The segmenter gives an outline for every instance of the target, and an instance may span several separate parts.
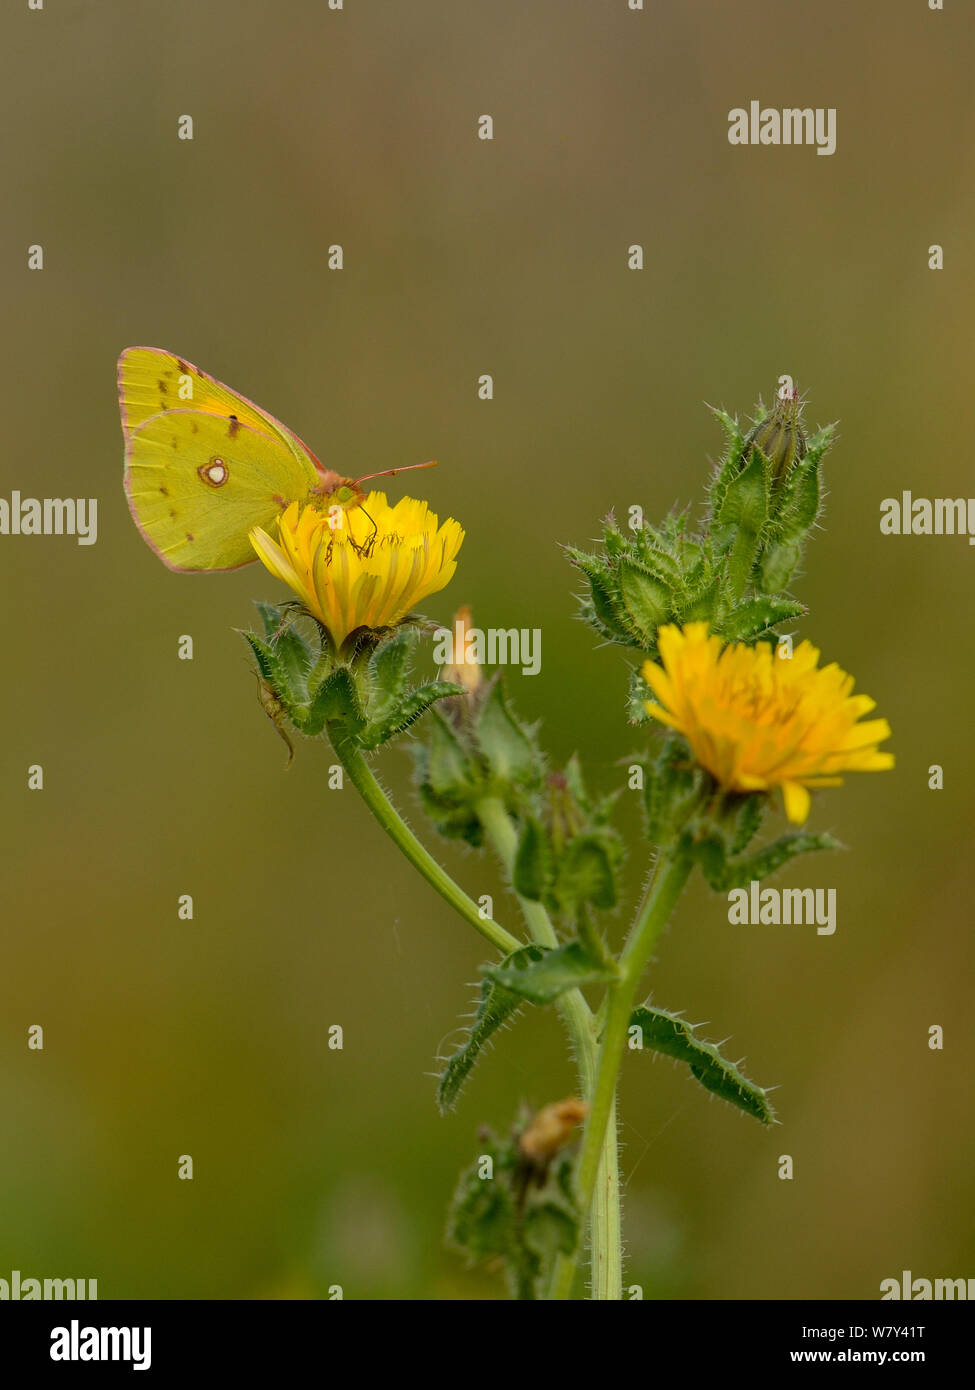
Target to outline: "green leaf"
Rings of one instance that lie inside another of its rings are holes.
[[[636,646],[641,645],[641,639],[619,599],[618,580],[610,567],[604,559],[577,551],[570,547],[568,553],[572,561],[583,573],[589,582],[590,597],[581,603],[583,615],[599,633],[609,641]]]
[[[537,756],[531,740],[509,711],[500,681],[497,681],[481,709],[476,728],[478,745],[493,775],[502,783],[529,782],[536,776]]]
[[[802,557],[803,546],[801,541],[791,541],[771,545],[763,553],[760,563],[760,587],[767,595],[782,592],[788,585]]]
[[[553,853],[550,842],[542,827],[536,819],[528,816],[522,826],[513,866],[512,883],[515,890],[521,897],[533,901],[541,901],[547,890],[552,870]]]
[[[572,1184],[572,1161],[569,1155],[559,1155],[544,1173],[525,1160],[518,1150],[516,1137],[500,1139],[486,1129],[480,1135],[481,1157],[461,1175],[448,1217],[447,1243],[464,1252],[472,1263],[484,1261],[502,1262],[512,1298],[529,1301],[540,1297],[558,1254],[574,1251],[579,1241],[579,1221]],[[489,1157],[493,1165],[492,1177],[482,1175],[481,1163]]]
[[[465,804],[437,796],[428,783],[420,779],[418,790],[422,807],[440,834],[446,838],[462,839],[474,848],[480,848],[484,842],[483,828],[475,811]]]
[[[264,637],[269,640],[276,635],[284,619],[286,607],[272,604],[257,599],[255,603],[261,618],[264,630]]]
[[[439,680],[423,684],[404,694],[392,705],[383,719],[371,722],[360,732],[358,739],[360,746],[368,750],[378,747],[406,729],[434,704],[441,699],[464,694],[464,688],[458,684]]]
[[[579,1231],[579,1224],[576,1215],[568,1205],[550,1198],[532,1203],[526,1209],[522,1224],[522,1237],[525,1245],[538,1256],[545,1266],[550,1266],[558,1254],[570,1254],[575,1250]]]
[[[558,868],[556,894],[564,909],[571,913],[581,904],[588,903],[599,909],[611,909],[617,903],[616,868],[620,855],[614,856],[605,836],[597,833],[583,833],[569,841],[561,857]]]
[[[650,570],[630,560],[621,560],[619,570],[622,601],[631,623],[643,642],[649,646],[655,646],[657,630],[672,613],[672,591],[666,583],[652,574]]]
[[[485,975],[497,983],[536,1004],[549,1004],[569,989],[614,979],[618,972],[614,964],[596,956],[579,942],[575,941],[561,947],[542,950],[542,956],[534,960],[523,958],[515,961],[516,952],[499,965],[485,968]]]
[[[491,1038],[525,1003],[524,998],[506,989],[490,977],[482,981],[480,1001],[473,1021],[470,1026],[465,1043],[451,1055],[439,1079],[437,1099],[441,1112],[446,1113],[454,1109],[462,1089],[482,1050]],[[508,964],[523,956],[527,961],[538,960],[542,953],[539,947],[530,945],[521,948],[507,957],[504,963]]]
[[[336,722],[346,726],[350,732],[357,732],[364,723],[359,697],[352,674],[346,666],[335,668],[321,683],[301,723],[301,727],[309,734],[319,733],[326,723]]]
[[[817,518],[821,503],[821,486],[817,461],[808,458],[794,466],[788,476],[781,503],[777,509],[776,519],[781,537],[786,540],[796,540],[804,537]]]
[[[722,841],[715,837],[696,843],[694,850],[705,877],[712,888],[719,892],[748,887],[752,881],[760,881],[774,873],[786,863],[804,853],[840,850],[843,845],[829,834],[812,834],[798,832],[785,835],[747,856],[728,858]]]
[[[664,546],[654,530],[646,525],[635,533],[635,549],[638,563],[664,584],[668,591],[680,587],[683,580],[683,566]]]
[[[679,736],[667,735],[655,763],[645,767],[644,802],[646,817],[646,835],[651,844],[659,845],[669,841],[673,830],[686,821],[695,800],[705,784],[705,774],[690,762],[687,748]]]
[[[708,1090],[767,1125],[775,1122],[775,1113],[768,1099],[768,1092],[746,1078],[736,1065],[726,1060],[715,1045],[704,1042],[696,1036],[694,1027],[675,1014],[648,1006],[639,1006],[630,1016],[631,1043],[634,1036],[632,1030],[639,1029],[639,1039],[643,1047],[672,1057],[688,1065],[693,1076]]]
[[[843,845],[830,834],[809,834],[801,832],[786,835],[750,855],[728,861],[724,889],[747,887],[753,879],[760,881],[774,873],[788,862],[804,853],[842,850]]]
[[[807,611],[804,605],[794,600],[768,597],[761,597],[741,604],[732,611],[722,624],[722,635],[730,641],[751,642],[766,634],[781,622],[803,616]]]
[[[729,483],[717,520],[719,525],[735,526],[752,534],[758,534],[768,518],[769,497],[768,465],[760,450],[752,448],[747,466]]]
[[[729,485],[725,494],[717,520],[720,525],[735,528],[734,540],[727,561],[727,573],[733,597],[740,597],[748,586],[760,546],[762,530],[768,518],[770,487],[768,464],[760,450],[752,447],[747,465]]]
[[[744,795],[732,812],[733,833],[730,847],[733,854],[739,854],[745,850],[760,828],[768,800],[762,795]]]
[[[699,620],[707,621],[713,624],[713,619],[716,611],[720,589],[720,576],[715,576],[702,587],[695,589],[682,605],[681,616],[682,623]]]
[[[395,630],[393,636],[382,641],[374,650],[369,660],[369,683],[375,699],[375,714],[370,710],[374,718],[381,718],[385,708],[394,706],[402,696],[410,666],[410,662],[416,638],[415,630],[407,626]]]
[[[515,1240],[515,1200],[509,1183],[497,1177],[482,1180],[475,1164],[461,1175],[448,1217],[447,1238],[449,1244],[465,1252],[472,1263],[491,1258],[510,1256]]]
[[[302,676],[295,676],[291,664],[282,655],[277,644],[262,638],[252,632],[242,632],[256,659],[260,676],[296,723],[298,716],[296,712],[307,700],[306,686],[307,669]]]
[[[741,470],[742,455],[744,446],[744,437],[736,419],[723,410],[713,407],[708,407],[720,422],[727,436],[727,451],[724,459],[714,475],[709,486],[709,503],[711,514],[715,518],[719,515],[728,487]]]
[[[646,703],[652,699],[652,692],[644,679],[640,669],[636,668],[631,670],[629,678],[626,707],[628,721],[632,724],[637,725],[648,723],[652,718],[646,708]]]
[[[454,799],[462,799],[470,795],[476,784],[477,773],[455,728],[441,712],[435,709],[430,722],[430,744],[425,766],[425,775],[431,789],[439,796]]]

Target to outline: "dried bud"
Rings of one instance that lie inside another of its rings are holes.
[[[770,463],[773,487],[782,481],[796,462],[806,455],[806,439],[801,427],[802,404],[798,392],[789,378],[785,378],[785,383],[777,393],[774,407],[765,417],[754,425],[746,437],[742,456],[745,461],[749,447],[755,445]]]
[[[575,1129],[586,1117],[590,1106],[584,1101],[577,1098],[568,1099],[547,1105],[536,1113],[528,1127],[519,1137],[519,1149],[522,1156],[539,1167],[544,1167],[570,1140]]]
[[[469,649],[468,633],[472,628],[472,616],[470,607],[465,605],[455,614],[453,626],[453,661],[442,668],[440,677],[447,681],[462,685],[468,697],[476,695],[483,683],[482,669],[474,654]]]

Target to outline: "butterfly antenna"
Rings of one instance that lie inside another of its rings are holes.
[[[357,485],[363,482],[382,477],[393,476],[402,471],[408,471],[436,466],[437,460],[431,460],[419,464],[399,466],[359,477],[355,481]]]

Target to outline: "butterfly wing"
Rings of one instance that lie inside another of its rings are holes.
[[[125,489],[133,517],[148,544],[172,570],[183,571],[234,569],[256,558],[247,536],[253,525],[267,526],[288,502],[305,499],[325,476],[320,462],[294,434],[267,412],[175,354],[151,347],[131,347],[122,352],[118,365],[119,398],[125,446]]]
[[[238,567],[257,559],[247,535],[253,526],[267,527],[290,501],[307,499],[316,483],[317,472],[278,435],[235,418],[198,410],[169,409],[144,419],[136,428],[127,430],[125,488],[132,514],[145,540],[168,567],[179,572],[224,570]]]
[[[293,432],[260,407],[182,358],[158,348],[138,346],[124,349],[118,361],[118,388],[123,430],[126,441],[148,419],[165,411],[175,409],[200,411],[227,419],[235,418],[243,424],[276,436],[315,472],[320,474],[324,471],[319,460]]]

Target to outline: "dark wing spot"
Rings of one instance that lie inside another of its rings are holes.
[[[173,436],[171,441],[173,449],[178,449],[179,445],[178,436]]]
[[[164,486],[160,486],[159,490],[161,494],[165,496],[169,496],[169,490]]]
[[[177,519],[178,514],[175,509],[170,509],[170,515],[171,519]]]
[[[192,542],[196,539],[192,533],[186,533],[186,538],[188,542]]]
[[[167,387],[165,381],[160,380],[156,383],[161,396],[165,396],[167,393]]]
[[[180,359],[176,359],[176,365],[181,375],[185,375],[189,374],[189,370],[187,364]]]
[[[240,430],[240,423],[236,415],[231,415],[229,418],[230,422],[228,430],[228,437],[233,439]]]
[[[191,430],[193,434],[197,433],[199,428],[197,423],[195,421],[191,423]]]

